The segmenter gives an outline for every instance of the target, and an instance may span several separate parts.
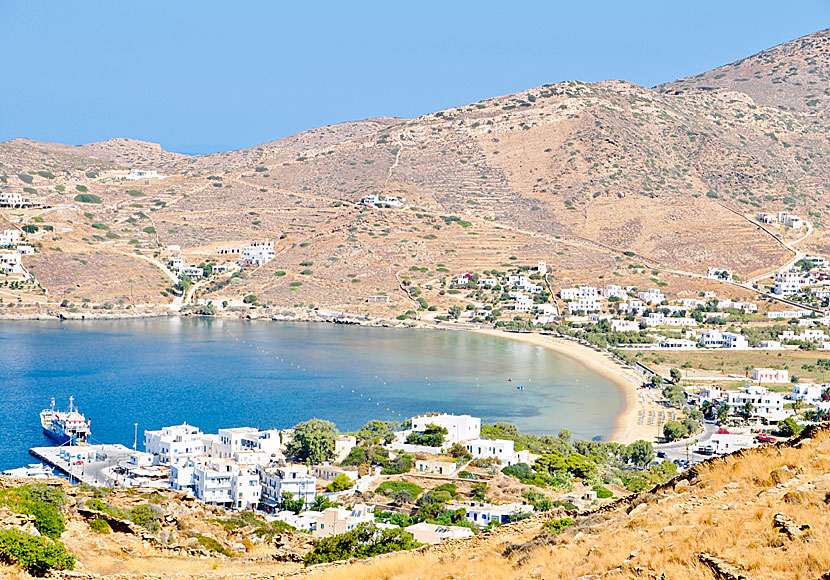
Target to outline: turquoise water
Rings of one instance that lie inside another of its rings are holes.
[[[261,428],[285,428],[313,417],[332,420],[341,431],[355,430],[371,419],[397,420],[428,411],[473,414],[486,422],[507,421],[530,433],[555,433],[566,427],[580,438],[607,438],[622,407],[622,397],[614,384],[571,359],[534,345],[465,332],[388,329],[351,326],[182,318],[74,322],[0,321],[0,383],[4,400],[0,406],[0,470],[30,463],[29,447],[52,444],[41,432],[38,415],[54,396],[60,409],[66,408],[70,394],[91,422],[94,440],[133,445],[134,423],[138,423],[140,446],[142,430],[187,422],[213,433],[220,427],[249,425]]]

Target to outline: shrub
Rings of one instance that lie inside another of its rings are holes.
[[[88,192],[88,188],[86,186],[82,185],[76,185],[76,190],[82,193],[84,193]]]
[[[226,556],[231,557],[232,555],[223,545],[216,540],[212,538],[204,536],[198,536],[198,543],[202,546],[213,552],[217,552]]]
[[[405,490],[409,492],[413,498],[418,496],[423,490],[421,487],[413,483],[398,481],[386,481],[379,485],[375,492],[391,497],[396,492],[400,490]]]
[[[57,539],[65,529],[65,525],[61,512],[65,499],[62,488],[46,485],[26,485],[21,487],[4,490],[0,496],[0,503],[19,513],[32,515],[35,519],[34,525],[40,533],[53,539]]]
[[[154,227],[150,226],[143,228],[143,232],[151,235],[156,234],[156,231]]]
[[[34,576],[44,576],[51,570],[70,570],[74,569],[75,560],[73,555],[68,552],[62,543],[15,530],[1,530],[0,535],[0,560],[16,566]]]
[[[596,485],[592,488],[597,494],[597,498],[601,499],[605,499],[613,497],[613,492],[601,485]]]
[[[131,196],[134,197],[144,196],[144,193],[139,190],[127,190],[126,193]]]
[[[349,489],[354,485],[351,479],[347,476],[343,474],[339,474],[326,488],[326,492],[336,492],[343,491]]]
[[[573,518],[562,518],[555,520],[550,520],[543,525],[543,529],[548,530],[556,534],[560,533],[565,529],[569,527],[573,526]]]
[[[249,294],[243,298],[243,303],[248,304],[253,304],[257,303],[258,299],[258,297],[257,296],[253,294]]]
[[[394,529],[380,530],[370,524],[361,524],[355,529],[345,533],[330,537],[314,540],[312,551],[306,554],[303,561],[306,566],[327,562],[356,558],[360,559],[391,552],[412,549],[420,545],[411,534],[401,529]]]
[[[74,196],[74,201],[82,203],[92,203],[99,204],[103,202],[100,197],[93,194],[82,193]],[[82,185],[77,187],[83,187]]]
[[[281,270],[279,270],[274,273],[275,278],[276,277],[286,276],[286,272]]]
[[[94,532],[100,534],[109,534],[112,530],[111,526],[105,518],[97,517],[89,522],[90,529]]]
[[[30,175],[23,173],[19,174],[18,173],[18,178],[25,183],[30,184],[34,183],[33,182],[33,177]]]

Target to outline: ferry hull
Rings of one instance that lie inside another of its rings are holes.
[[[60,435],[51,430],[44,427],[43,432],[49,437],[60,445],[62,445],[71,442],[71,438],[67,435]]]

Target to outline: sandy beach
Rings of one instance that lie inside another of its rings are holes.
[[[638,419],[641,411],[645,411],[646,407],[641,401],[637,389],[642,383],[642,377],[616,361],[610,354],[579,343],[573,340],[534,333],[522,333],[508,332],[496,329],[478,329],[473,332],[529,343],[546,348],[576,360],[590,370],[599,374],[615,383],[619,388],[623,396],[623,408],[618,417],[610,440],[627,444],[639,439],[654,441],[658,433],[658,428],[653,425],[639,424]]]

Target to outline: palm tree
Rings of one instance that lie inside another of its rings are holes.
[[[716,414],[717,418],[720,423],[725,423],[728,418],[729,409],[729,405],[723,403],[718,409]]]
[[[746,401],[743,406],[743,414],[746,419],[749,420],[755,410],[754,404],[750,401]]]

